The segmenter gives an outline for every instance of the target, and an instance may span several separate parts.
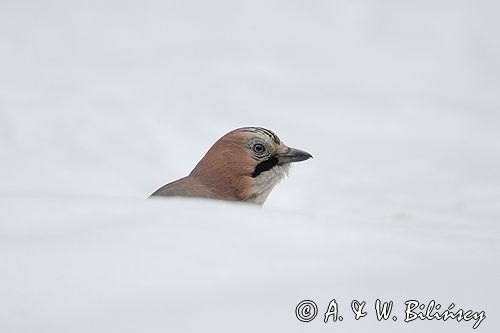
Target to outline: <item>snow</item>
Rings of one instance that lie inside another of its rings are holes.
[[[487,313],[477,332],[498,332],[500,228],[500,57],[498,4],[493,1],[421,1],[411,4],[394,1],[186,1],[2,1],[0,11],[0,332],[329,332],[333,330],[344,332],[471,332],[474,321],[404,321],[404,301],[413,299]],[[277,186],[263,207],[197,199],[144,199],[159,186],[187,174],[215,140],[233,128],[255,125],[273,129],[287,145],[311,152],[315,158],[293,166],[291,174]],[[311,323],[302,323],[295,318],[295,306],[305,298],[317,302],[320,314]],[[398,320],[377,322],[374,312],[375,299],[392,300]],[[323,323],[322,318],[331,299],[337,299],[344,321]],[[367,317],[354,321],[349,302],[366,300]]]

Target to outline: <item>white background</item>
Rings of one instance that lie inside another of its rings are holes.
[[[0,0],[0,332],[354,332],[365,331],[423,332],[472,332],[472,322],[404,321],[404,300],[436,301],[442,305],[487,312],[478,332],[499,331],[500,178],[500,6],[494,1],[159,1],[24,1]],[[315,159],[295,165],[290,176],[277,186],[263,207],[193,199],[143,200],[159,186],[186,175],[214,142],[225,133],[240,126],[261,126],[274,130],[287,145],[311,152]],[[300,323],[294,316],[295,305],[304,298],[316,300],[321,312],[312,323]],[[398,321],[377,322],[372,309],[376,299],[393,300]],[[323,324],[321,317],[333,297],[339,302],[344,322]],[[349,308],[351,299],[366,300],[368,316],[356,323]]]

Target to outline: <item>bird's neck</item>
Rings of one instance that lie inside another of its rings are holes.
[[[252,179],[251,193],[249,201],[253,202],[257,204],[263,204],[272,190],[287,174],[289,169],[289,165],[278,165],[260,174],[256,177]]]

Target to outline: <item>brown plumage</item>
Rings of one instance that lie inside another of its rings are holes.
[[[208,151],[188,176],[165,185],[154,192],[151,196],[173,196],[202,197],[225,200],[251,202],[259,204],[263,204],[272,189],[283,177],[287,173],[290,163],[306,160],[312,157],[309,153],[300,150],[287,147],[272,131],[258,127],[245,127],[231,131],[218,140]]]

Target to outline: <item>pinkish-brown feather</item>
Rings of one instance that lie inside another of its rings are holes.
[[[165,185],[160,188],[154,192],[151,196],[176,196],[199,197],[214,198],[215,195],[210,189],[196,181],[194,178],[187,176]]]
[[[204,185],[223,199],[228,200],[237,200],[246,201],[251,195],[251,174],[256,163],[249,154],[246,147],[246,134],[236,130],[227,134],[217,141],[209,150],[192,171],[189,176],[194,178],[198,182]]]

